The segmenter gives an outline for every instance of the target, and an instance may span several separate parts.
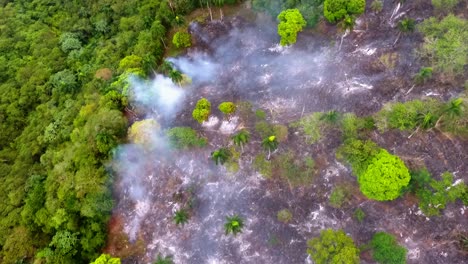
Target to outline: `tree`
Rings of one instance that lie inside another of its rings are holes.
[[[354,243],[351,237],[347,236],[342,230],[335,231],[331,229],[327,229],[320,232],[320,237],[312,239],[307,242],[308,247],[307,252],[317,264],[339,263],[348,264],[359,264],[359,250]]]
[[[408,170],[404,163],[396,156],[390,154],[382,148],[379,153],[375,155],[365,171],[360,175],[358,175],[358,180],[362,193],[369,198],[380,201],[393,200],[400,196],[402,188],[407,186],[411,178]]]
[[[444,110],[442,111],[451,118],[453,118],[461,115],[462,111],[463,103],[463,99],[461,98],[456,98],[458,99],[453,99],[446,105]]]
[[[279,21],[278,28],[278,33],[281,37],[280,44],[284,46],[290,45],[295,43],[297,39],[297,33],[301,31],[306,24],[306,22],[302,16],[298,9],[288,9],[281,12],[277,17]]]
[[[93,264],[120,264],[121,262],[122,261],[118,258],[114,258],[112,257],[108,254],[102,254],[93,262],[90,263]]]
[[[374,234],[374,235],[370,243],[372,249],[372,253],[373,259],[379,263],[384,264],[406,264],[406,259],[407,249],[401,246],[399,246],[394,236],[384,232],[378,232]]]
[[[197,101],[195,108],[192,113],[193,118],[199,122],[200,123],[204,123],[202,122],[207,121],[209,116],[211,112],[211,104],[207,99],[203,98],[201,98],[201,99]]]
[[[277,149],[278,147],[278,142],[275,135],[274,137],[273,135],[268,137],[267,137],[263,139],[262,143],[262,147],[266,150],[268,150],[268,160],[270,159],[271,151],[273,151]]]
[[[174,45],[178,48],[187,48],[191,46],[191,35],[188,33],[184,31],[178,31],[180,32],[176,32],[174,36],[172,41]]]
[[[218,107],[219,110],[225,115],[229,118],[231,115],[235,113],[237,108],[235,104],[231,102],[222,102]]]
[[[169,76],[173,83],[176,83],[180,85],[180,83],[183,79],[183,76],[181,72],[177,70],[173,70],[169,72]]]
[[[224,226],[226,236],[227,235],[231,233],[235,235],[236,235],[241,232],[244,226],[244,224],[243,220],[240,216],[236,214],[236,215],[226,217],[226,222]]]
[[[225,163],[229,158],[230,157],[230,153],[228,149],[226,148],[221,148],[211,153],[211,157],[213,161],[214,161],[216,165],[221,164],[221,165]]]
[[[129,129],[128,133],[128,137],[130,141],[136,144],[140,144],[144,146],[151,145],[155,144],[154,138],[156,134],[160,129],[160,125],[153,119],[145,119],[140,121],[136,121]]]
[[[188,212],[184,209],[181,209],[176,211],[173,218],[174,222],[178,225],[183,225],[188,222],[189,216]]]
[[[348,16],[360,15],[364,12],[366,3],[365,0],[325,0],[324,5],[324,15],[327,20],[331,23],[336,23]]]
[[[250,139],[250,135],[248,131],[244,130],[241,130],[236,134],[231,137],[233,141],[234,144],[241,147],[242,153],[243,151],[243,146],[247,143],[248,143]]]

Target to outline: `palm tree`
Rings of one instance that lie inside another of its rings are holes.
[[[183,79],[182,73],[180,71],[176,70],[172,70],[169,74],[169,76],[173,82],[179,84],[180,86],[180,83]]]
[[[462,98],[458,98],[450,101],[446,106],[444,110],[444,114],[445,112],[449,117],[453,118],[454,117],[460,116],[462,112],[462,106],[463,102]]]
[[[172,257],[168,256],[164,257],[160,255],[159,254],[156,260],[153,264],[173,264],[173,262]]]
[[[266,137],[268,138],[263,139],[262,143],[262,147],[266,150],[268,150],[268,160],[270,159],[271,151],[273,151],[277,149],[278,147],[278,142],[275,136],[271,135],[273,136]]]
[[[405,18],[398,23],[398,27],[401,32],[406,33],[413,32],[415,28],[415,20],[414,20],[410,18]]]
[[[420,128],[427,129],[434,127],[436,124],[436,116],[429,112],[425,113],[419,113],[416,118],[416,122],[418,125],[418,127],[416,129],[408,138],[410,138],[419,131]]]
[[[183,225],[188,222],[189,216],[188,212],[184,209],[180,209],[176,211],[173,218],[174,222],[178,225]]]
[[[211,157],[214,162],[215,160],[215,163],[216,165],[221,164],[221,165],[225,163],[229,158],[230,157],[230,153],[228,149],[223,147],[211,153]]]
[[[238,214],[237,216],[237,214],[230,217],[226,217],[226,222],[224,226],[226,236],[227,235],[231,233],[232,233],[235,235],[236,235],[241,232],[244,225],[243,220]]]
[[[169,61],[165,60],[159,67],[159,71],[164,74],[167,75],[171,73],[174,69],[173,68],[173,64]]]
[[[232,137],[233,143],[236,145],[241,147],[242,152],[243,152],[243,148],[244,144],[248,143],[250,139],[250,136],[249,132],[245,130],[242,130],[233,136]]]
[[[323,120],[333,124],[337,122],[339,117],[339,113],[335,110],[332,110],[325,113],[324,112],[320,118],[320,120]]]
[[[448,102],[442,111],[442,113],[437,121],[435,125],[435,127],[438,127],[438,125],[444,115],[446,115],[450,117],[448,118],[453,118],[461,115],[462,113],[463,104],[463,100],[462,98],[452,99],[449,103]]]

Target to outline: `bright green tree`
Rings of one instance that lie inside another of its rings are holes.
[[[366,1],[364,0],[325,0],[324,5],[324,15],[327,20],[332,23],[336,23],[340,21],[346,17],[349,16],[359,15],[363,13],[365,9]]]
[[[130,141],[136,144],[140,144],[144,146],[146,146],[149,144],[154,144],[154,135],[159,131],[160,127],[160,125],[153,119],[143,119],[145,120],[138,121],[134,123],[133,124],[129,129],[128,133],[128,137]]]
[[[301,31],[306,24],[306,22],[298,9],[288,9],[281,12],[277,17],[279,21],[278,28],[278,33],[281,37],[280,44],[284,46],[290,45],[295,43],[297,39],[297,33]]]
[[[307,253],[311,255],[316,264],[328,264],[332,263],[351,264],[359,264],[359,250],[354,243],[353,239],[345,234],[342,230],[335,231],[331,229],[327,229],[320,232],[320,237],[308,240],[307,244],[308,246]]]
[[[207,121],[209,116],[211,112],[211,104],[207,99],[203,98],[199,99],[201,100],[198,100],[196,105],[192,113],[193,118],[199,122],[200,123],[204,123],[202,122]]]
[[[379,263],[384,264],[406,264],[406,259],[407,249],[399,245],[398,245],[397,241],[393,235],[383,232],[379,232],[375,233],[370,243],[372,249],[372,253],[373,259]]]
[[[229,117],[236,112],[237,107],[236,106],[233,102],[222,102],[218,107],[218,108],[222,113],[228,117]]]
[[[120,264],[121,262],[122,261],[118,258],[114,258],[112,257],[108,254],[102,254],[93,262],[90,263],[93,264]]]
[[[174,36],[172,41],[174,45],[178,48],[186,48],[191,46],[191,35],[188,33],[184,31],[178,31],[180,32],[176,32]]]
[[[379,153],[373,157],[366,170],[360,175],[358,175],[358,180],[362,193],[369,198],[380,201],[384,201],[396,199],[401,194],[401,190],[408,185],[411,177],[407,168],[401,159],[396,156],[392,155],[382,148]]]

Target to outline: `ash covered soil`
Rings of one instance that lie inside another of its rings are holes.
[[[246,116],[237,115],[226,121],[215,107],[223,101],[250,101],[255,109],[265,109],[269,123],[287,125],[312,112],[333,110],[368,115],[378,111],[385,102],[431,97],[446,100],[461,90],[461,85],[443,85],[430,83],[412,88],[412,76],[421,66],[415,55],[415,49],[422,38],[417,34],[399,36],[395,24],[406,14],[420,21],[430,16],[424,4],[414,7],[410,3],[397,9],[395,4],[385,1],[384,12],[379,15],[368,14],[359,18],[353,32],[346,34],[336,33],[331,26],[321,25],[322,34],[308,31],[299,34],[298,43],[291,47],[279,47],[275,20],[258,14],[254,20],[238,16],[202,24],[192,23],[189,28],[196,43],[187,53],[171,60],[177,68],[192,79],[192,83],[182,88],[184,95],[169,114],[163,114],[159,105],[149,106],[134,102],[134,106],[140,109],[141,118],[156,118],[164,129],[177,126],[191,126],[208,139],[208,146],[199,149],[180,151],[158,148],[150,150],[130,145],[122,147],[117,158],[115,193],[117,203],[110,225],[108,252],[121,256],[123,263],[151,263],[158,254],[173,256],[174,263],[310,263],[306,250],[307,240],[317,236],[325,228],[342,229],[353,237],[358,246],[367,243],[376,231],[385,231],[396,236],[400,244],[408,249],[408,263],[468,263],[466,254],[461,251],[455,241],[456,234],[468,232],[468,210],[460,202],[449,204],[439,217],[426,218],[419,210],[416,199],[410,195],[388,202],[369,201],[361,194],[356,180],[347,166],[336,160],[335,153],[342,140],[339,131],[331,131],[315,144],[306,144],[303,134],[290,127],[287,139],[279,144],[279,148],[272,156],[291,151],[302,157],[312,157],[317,162],[313,184],[294,188],[278,178],[266,179],[252,168],[254,156],[263,152],[260,145],[261,138],[254,132],[254,115]],[[455,180],[461,179],[468,183],[468,142],[435,132],[419,133],[408,139],[408,132],[392,131],[381,134],[376,131],[367,136],[390,152],[401,157],[410,168],[425,165],[435,177],[446,171],[454,173]],[[209,154],[220,147],[233,145],[230,136],[244,127],[253,135],[239,159],[239,171],[230,173],[224,166],[215,166]],[[191,112],[197,100],[202,97],[211,101],[213,112],[209,120],[201,125],[192,120]],[[341,209],[332,208],[328,202],[331,190],[339,184],[351,186],[351,197]],[[243,232],[236,236],[224,235],[225,216],[239,214],[245,221]],[[192,206],[190,221],[182,227],[176,226],[172,218],[175,211],[187,205]],[[286,208],[292,212],[293,220],[286,224],[277,220],[277,211]],[[361,224],[352,217],[355,208],[362,208],[367,215]],[[369,253],[361,254],[361,263],[373,263]]]

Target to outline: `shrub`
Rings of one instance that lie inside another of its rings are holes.
[[[364,211],[360,208],[357,208],[354,212],[353,216],[360,224],[363,221],[366,215]]]
[[[414,174],[415,177],[413,190],[416,194],[419,200],[419,206],[422,212],[427,216],[433,216],[440,215],[440,211],[444,209],[449,202],[454,202],[458,199],[462,200],[466,206],[468,203],[468,187],[464,182],[459,182],[455,186],[453,180],[453,175],[447,172],[442,175],[442,180],[438,181],[433,179],[429,179],[427,170],[423,170]]]
[[[372,249],[372,253],[373,259],[379,263],[384,264],[406,264],[406,259],[407,249],[401,246],[399,246],[395,238],[391,235],[387,233],[383,232],[377,232],[373,237],[370,243]]]
[[[267,161],[266,158],[265,154],[260,154],[256,156],[255,157],[253,164],[253,168],[256,170],[266,178],[271,178],[272,174],[272,167],[271,162]]]
[[[177,48],[187,48],[191,46],[192,45],[191,40],[191,35],[188,33],[184,31],[179,31],[178,33],[177,31],[173,37],[172,42]]]
[[[404,163],[396,156],[390,154],[382,148],[379,153],[375,155],[366,169],[362,174],[358,176],[358,180],[362,193],[369,198],[380,201],[392,200],[397,198],[400,194],[402,189],[407,186],[410,180],[410,175],[408,170]]]
[[[198,100],[194,110],[193,110],[192,114],[193,118],[199,122],[200,123],[204,123],[202,122],[207,121],[209,116],[211,112],[211,104],[207,99],[203,98],[199,99],[201,100]]]
[[[102,254],[93,262],[90,263],[93,264],[121,264],[121,260],[118,258],[114,258],[111,256],[107,254]]]
[[[415,20],[410,18],[404,18],[398,23],[398,27],[401,32],[406,33],[413,32],[415,28]]]
[[[342,230],[335,231],[331,229],[326,229],[328,230],[324,230],[320,233],[320,237],[312,239],[307,242],[308,247],[307,252],[317,264],[340,263],[344,263],[355,264],[359,263],[359,249],[355,246],[354,242],[351,237],[347,236]]]
[[[273,165],[274,172],[282,179],[287,181],[293,187],[301,186],[309,184],[312,182],[315,174],[315,163],[313,159],[309,157],[306,157],[302,160],[295,156],[294,152],[290,151],[288,153],[282,154],[275,158]]]
[[[287,209],[283,209],[279,211],[278,210],[277,217],[278,221],[285,223],[287,223],[291,221],[293,216],[291,212]]]
[[[153,264],[174,264],[174,261],[173,263],[172,257],[168,256],[164,257],[162,255],[158,255],[156,260],[155,260]]]
[[[256,117],[260,120],[262,120],[266,119],[266,115],[265,111],[261,110],[262,109],[257,109],[255,112]]]
[[[329,203],[332,207],[337,208],[341,208],[344,203],[346,200],[348,195],[347,191],[344,187],[340,186],[339,186],[335,188],[330,195],[329,199]]]
[[[198,136],[196,131],[189,127],[176,127],[168,130],[166,133],[169,139],[171,146],[177,149],[185,149],[195,147],[202,147],[207,144],[207,140]]]
[[[325,0],[324,5],[324,16],[329,22],[334,23],[338,22],[346,17],[346,16],[359,15],[363,13],[365,9],[365,4],[366,4],[365,0]]]
[[[421,84],[426,82],[428,80],[432,78],[433,69],[430,67],[422,67],[419,72],[415,75],[414,79],[417,84]]]
[[[382,132],[390,128],[396,128],[402,130],[414,130],[418,124],[418,114],[423,113],[429,112],[434,113],[438,112],[441,104],[436,101],[431,99],[426,101],[416,100],[410,101],[403,103],[398,102],[386,104],[375,116],[376,125],[378,129]]]
[[[432,6],[433,4],[435,10],[439,12],[444,12],[444,11],[448,12],[453,10],[459,2],[459,0],[432,0]]]
[[[383,2],[380,0],[374,0],[371,4],[371,8],[373,11],[377,13],[382,11],[383,9]]]
[[[229,116],[235,113],[236,109],[236,105],[234,103],[230,102],[222,102],[218,107],[218,108],[221,112],[227,116]]]
[[[353,171],[355,175],[359,176],[365,171],[375,155],[379,153],[380,149],[377,144],[370,140],[364,141],[359,140],[355,139],[350,139],[345,141],[344,145],[339,148],[337,152],[337,159],[344,159],[350,164]]]
[[[418,28],[425,36],[425,40],[420,51],[421,57],[428,59],[431,63],[435,71],[442,73],[449,79],[464,72],[464,68],[467,64],[468,58],[468,24],[467,20],[455,16],[451,14],[439,21],[433,17],[425,20],[420,24]]]
[[[278,15],[277,19],[280,21],[278,25],[278,33],[281,37],[280,44],[283,46],[290,45],[295,43],[297,39],[297,33],[301,31],[306,24],[306,22],[298,9],[288,9],[283,11]]]
[[[260,121],[255,124],[255,129],[258,134],[263,138],[270,136],[274,134],[274,127],[267,122],[265,121]]]
[[[321,139],[323,127],[322,123],[320,119],[322,115],[322,113],[320,112],[316,112],[300,119],[300,120],[296,122],[291,124],[292,127],[297,127],[301,129],[306,136],[306,143],[311,144],[315,143],[319,140]]]

